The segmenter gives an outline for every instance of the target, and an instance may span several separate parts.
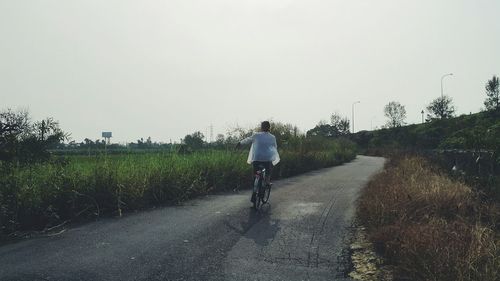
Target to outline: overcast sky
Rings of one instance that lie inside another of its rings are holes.
[[[485,98],[484,85],[493,74],[500,75],[500,1],[496,0],[364,0],[292,1],[280,0],[140,1],[120,0],[42,1],[0,0],[0,108],[28,108],[33,118],[54,117],[77,142],[86,137],[99,139],[101,131],[113,131],[115,141],[133,141],[140,137],[161,141],[177,140],[187,134],[199,130],[206,134],[209,126],[213,123],[215,135],[234,125],[249,126],[267,118],[297,125],[303,130],[310,129],[335,111],[351,118],[351,106],[354,101],[361,101],[356,107],[356,131],[384,124],[383,106],[391,101],[398,101],[406,106],[408,123],[420,122],[420,112],[433,99],[440,95],[440,79],[443,74],[453,72],[454,76],[444,78],[444,92],[452,97],[460,114],[480,111]]]

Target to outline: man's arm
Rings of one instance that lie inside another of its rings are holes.
[[[244,145],[252,143],[253,139],[253,135],[251,136],[246,138],[240,141],[239,143]]]
[[[253,135],[251,136],[246,138],[240,141],[236,144],[236,148],[239,148],[242,144],[246,145],[247,144],[252,143],[253,139]]]

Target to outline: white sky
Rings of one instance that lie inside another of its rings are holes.
[[[356,105],[356,131],[384,124],[383,106],[394,99],[407,107],[408,123],[420,122],[420,111],[433,99],[440,95],[440,79],[443,74],[453,72],[454,76],[445,78],[445,94],[452,96],[459,113],[477,112],[483,105],[485,83],[494,74],[500,74],[500,1],[496,0],[363,0],[326,1],[246,0],[175,1],[87,0],[32,1],[14,0],[0,0],[0,108],[28,108],[34,119],[52,116],[79,142],[86,137],[98,139],[101,131],[113,131],[115,141],[134,141],[138,138],[151,136],[156,141],[176,140],[198,129],[206,134],[209,126],[213,123],[215,135],[234,125],[250,126],[266,118],[298,125],[302,130],[308,130],[335,111],[351,118],[351,103],[360,99],[361,104]]]

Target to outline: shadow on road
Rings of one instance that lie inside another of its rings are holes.
[[[240,234],[245,237],[253,240],[257,244],[261,246],[265,246],[269,244],[274,238],[280,229],[279,220],[271,220],[270,214],[271,204],[264,204],[259,211],[253,209],[249,209],[247,219],[240,221],[239,226],[236,226],[225,220],[224,224],[229,228]]]

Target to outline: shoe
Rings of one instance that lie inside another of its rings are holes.
[[[256,193],[252,193],[252,196],[250,201],[253,203],[255,202],[256,198]]]

